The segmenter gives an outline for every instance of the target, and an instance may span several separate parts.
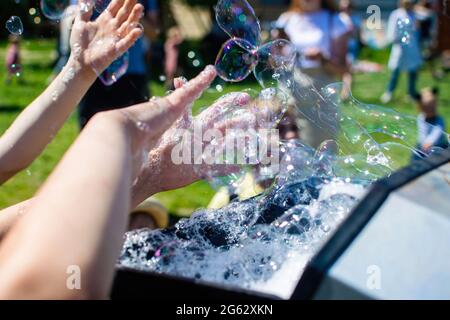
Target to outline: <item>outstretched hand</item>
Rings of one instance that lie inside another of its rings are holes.
[[[141,4],[136,4],[136,0],[112,0],[109,5],[95,21],[90,21],[93,13],[93,8],[92,1],[86,0],[79,0],[78,5],[78,13],[75,19],[70,40],[72,57],[79,65],[82,70],[90,73],[95,72],[99,74],[105,70],[111,63],[127,51],[142,34],[143,30],[139,23],[141,17],[144,9]]]
[[[226,129],[237,129],[235,128],[247,129],[256,125],[251,121],[255,119],[245,112],[241,113],[237,112],[230,116],[232,113],[230,109],[239,110],[243,110],[249,103],[251,99],[249,95],[245,93],[232,93],[221,98],[195,118],[192,117],[191,110],[193,100],[190,100],[181,114],[170,129],[166,131],[146,156],[146,161],[133,187],[133,205],[137,205],[153,194],[159,192],[179,188],[190,184],[202,178],[204,172],[213,171],[219,174],[227,174],[235,171],[239,168],[235,165],[208,164],[204,163],[197,165],[190,163],[174,164],[173,151],[175,147],[181,143],[182,136],[179,133],[192,131],[194,125],[202,127],[203,133],[210,129],[214,129],[220,131],[224,138]],[[175,79],[174,83],[177,91],[182,89],[187,86],[183,80],[179,79]],[[204,149],[213,144],[213,141],[206,141],[203,146]]]

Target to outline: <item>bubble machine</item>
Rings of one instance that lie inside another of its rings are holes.
[[[289,290],[279,295],[275,295],[223,285],[118,267],[111,295],[112,299],[207,299],[212,300],[243,299],[334,299],[450,299],[450,258],[448,247],[450,243],[450,148],[426,159],[417,162],[375,183],[367,194],[303,270],[298,282],[292,286],[273,281],[271,285],[280,286],[279,290]]]

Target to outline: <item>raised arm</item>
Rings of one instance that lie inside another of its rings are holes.
[[[141,152],[152,148],[161,136],[183,112],[186,106],[193,102],[215,77],[215,70],[210,66],[205,72],[166,98],[121,110],[111,111],[96,115],[66,154],[61,162],[37,195],[28,212],[10,231],[0,247],[0,278],[2,282],[0,289],[0,298],[107,298],[112,282],[115,262],[119,254],[123,235],[126,228],[131,199],[131,186],[142,163]],[[78,266],[81,271],[81,290],[69,290],[66,285],[67,271],[70,266]]]
[[[44,92],[29,105],[18,117],[0,139],[0,185],[6,181],[18,172],[29,166],[40,154],[57,133],[80,100],[95,80],[96,74],[93,69],[100,73],[113,61],[127,50],[137,39],[141,35],[142,31],[137,25],[143,10],[142,5],[136,4],[136,0],[113,0],[109,6],[95,21],[90,21],[92,10],[79,12],[72,27],[71,44],[72,52],[69,61],[62,71]]]

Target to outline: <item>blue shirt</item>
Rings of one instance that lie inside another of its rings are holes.
[[[428,144],[444,148],[448,147],[448,140],[447,135],[445,132],[445,124],[444,120],[440,115],[430,119],[426,119],[424,115],[420,114],[417,119],[418,130],[419,136],[419,141],[420,145]]]
[[[134,46],[129,49],[129,66],[127,72],[127,74],[145,75],[147,71],[147,67],[145,59],[146,51],[146,45],[143,38],[139,38],[136,42]],[[156,0],[140,0],[139,2],[144,5],[144,11],[146,15],[149,12],[158,10],[158,5]]]

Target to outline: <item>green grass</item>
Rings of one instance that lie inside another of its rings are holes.
[[[22,77],[24,84],[14,83],[8,86],[4,85],[5,75],[4,69],[0,73],[0,135],[4,132],[17,116],[19,112],[44,90],[51,72],[50,63],[55,57],[54,42],[47,40],[35,40],[22,42],[24,71]],[[31,197],[53,169],[64,153],[78,135],[77,118],[73,115],[45,151],[26,171],[19,174],[0,187],[0,209]],[[200,182],[182,189],[163,193],[157,196],[169,209],[173,213],[180,215],[187,215],[197,208],[207,205],[214,192],[206,182]],[[387,71],[380,74],[360,74],[355,76],[354,97],[366,103],[379,104],[379,97],[385,88],[389,75]],[[426,69],[420,76],[419,87],[435,85],[441,88],[440,105],[440,112],[450,124],[450,103],[449,76],[438,82],[434,81]],[[397,99],[390,104],[400,112],[413,115],[417,113],[416,106],[404,100],[406,84],[403,76],[396,94]],[[213,101],[222,94],[210,89],[196,104],[195,108],[199,109],[209,105]],[[152,82],[151,88],[154,95],[164,95],[164,89],[160,83]],[[363,56],[372,57],[381,60],[386,60],[386,53],[365,52]],[[227,85],[224,92],[242,90],[250,84],[241,84],[239,85]],[[5,43],[0,43],[0,60],[4,62]]]

